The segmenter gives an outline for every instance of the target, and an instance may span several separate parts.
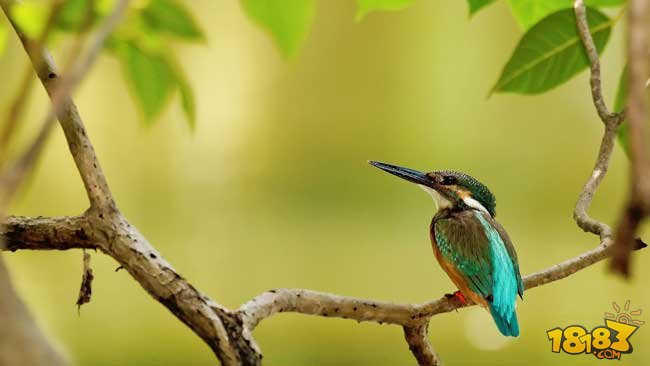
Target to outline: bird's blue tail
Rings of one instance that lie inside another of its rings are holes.
[[[499,330],[503,335],[508,336],[517,337],[519,334],[519,327],[516,313],[513,308],[512,313],[503,315],[498,312],[493,305],[489,305],[490,312]]]

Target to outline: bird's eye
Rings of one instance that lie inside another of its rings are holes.
[[[452,185],[456,183],[456,178],[453,176],[443,176],[441,184],[444,185]]]

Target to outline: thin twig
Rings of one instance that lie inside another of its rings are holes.
[[[2,167],[6,157],[6,153],[12,136],[17,126],[18,121],[28,98],[29,92],[34,79],[32,66],[30,65],[27,69],[22,81],[19,91],[9,109],[8,117],[3,126],[0,136],[0,167]],[[48,38],[55,26],[64,3],[62,0],[57,0],[52,4],[48,18],[39,37],[34,41],[34,48],[37,50],[47,43]]]
[[[106,19],[92,42],[86,55],[73,66],[76,57],[80,52],[82,43],[80,37],[76,42],[62,77],[58,77],[57,72],[48,72],[48,78],[54,85],[52,89],[48,91],[52,100],[51,106],[44,120],[37,136],[25,153],[10,167],[0,177],[0,187],[2,191],[0,195],[0,207],[5,207],[17,189],[21,182],[31,170],[42,150],[58,115],[62,112],[63,105],[68,101],[73,90],[85,76],[99,55],[107,38],[111,32],[118,24],[127,7],[129,0],[120,0]],[[34,43],[25,36],[18,33],[29,54],[37,54],[41,52],[40,42]],[[6,15],[14,27],[18,31],[9,12],[9,2],[3,1],[1,4]],[[40,69],[41,64],[35,63],[35,68]],[[41,60],[42,56],[31,60]]]
[[[602,93],[600,66],[598,52],[589,29],[586,13],[586,9],[583,0],[574,0],[574,10],[576,17],[577,28],[590,64],[590,81],[593,100],[595,106],[598,114],[603,123],[607,124],[607,121],[616,121],[612,123],[620,124],[625,119],[624,112],[618,113],[610,112],[604,100]]]
[[[574,9],[578,31],[590,64],[590,79],[592,99],[599,116],[605,127],[605,131],[600,146],[597,159],[591,175],[585,184],[580,194],[574,210],[574,218],[579,227],[586,231],[599,235],[602,242],[613,235],[609,226],[590,217],[587,212],[597,188],[607,172],[613,149],[617,128],[624,118],[623,112],[619,113],[611,113],[607,107],[602,94],[599,56],[589,29],[586,14],[586,9],[583,0],[575,0]]]
[[[268,291],[247,302],[235,311],[223,307],[201,293],[174,270],[147,241],[118,211],[76,108],[71,100],[64,104],[59,118],[72,154],[85,185],[92,208],[79,218],[37,219],[9,217],[0,232],[6,240],[8,250],[29,249],[63,249],[95,247],[112,257],[141,284],[143,288],[166,307],[206,342],[225,365],[259,365],[262,355],[251,335],[258,322],[279,312],[297,312],[311,315],[346,318],[362,321],[397,324],[403,327],[408,344],[422,366],[440,363],[426,336],[427,325],[432,315],[451,311],[468,305],[445,297],[422,304],[400,304],[342,296],[300,289],[284,289]],[[608,257],[611,244],[611,231],[607,226],[592,219],[586,213],[594,192],[606,172],[613,142],[611,129],[606,121],[606,130],[592,176],[585,186],[576,208],[576,220],[583,229],[600,235],[601,241],[597,248],[524,278],[526,290],[564,278],[601,260]],[[45,70],[39,70],[39,77],[48,91],[52,88],[46,73],[55,68],[47,57],[43,62]],[[616,124],[620,117],[612,117],[609,123]],[[603,97],[592,90],[595,100]],[[638,242],[639,249],[646,245]]]

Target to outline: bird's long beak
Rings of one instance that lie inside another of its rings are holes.
[[[422,172],[411,169],[383,163],[374,161],[369,161],[370,164],[378,168],[396,176],[414,183],[426,186],[431,187],[433,186],[434,182],[429,176]]]

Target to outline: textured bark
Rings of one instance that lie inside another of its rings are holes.
[[[224,365],[259,365],[263,357],[251,334],[260,321],[279,312],[295,312],[304,314],[402,325],[407,344],[420,365],[439,365],[440,359],[427,339],[427,327],[432,316],[470,305],[459,303],[457,299],[444,297],[421,304],[401,304],[343,296],[301,289],[285,289],[271,290],[256,297],[235,310],[225,308],[203,294],[181,276],[127,220],[120,212],[112,195],[81,118],[71,98],[65,97],[57,114],[71,153],[84,184],[90,204],[90,209],[78,217],[45,218],[9,217],[0,229],[0,233],[6,242],[6,250],[14,251],[24,249],[62,250],[79,248],[100,250],[114,259],[154,298],[191,329],[211,348]],[[600,236],[600,245],[592,250],[524,278],[526,290],[565,278],[606,258],[611,254],[612,234],[608,226],[588,216],[587,211],[596,190],[608,169],[615,131],[623,116],[610,113],[602,99],[598,59],[586,22],[583,1],[577,0],[575,4],[576,16],[582,39],[590,59],[592,75],[592,93],[595,105],[605,125],[605,130],[594,169],[578,199],[574,214],[577,224],[583,229]],[[29,40],[19,34],[25,48],[46,91],[53,98],[58,76],[54,63],[46,49],[31,45]],[[639,240],[636,248],[646,247]],[[7,4],[7,0],[0,0],[0,4]]]
[[[263,320],[281,312],[289,312],[391,324],[412,327],[427,323],[433,315],[449,312],[471,304],[462,304],[455,298],[443,297],[420,304],[398,304],[390,302],[344,296],[303,289],[275,289],[264,292],[244,304],[238,310],[228,310],[202,295],[187,282],[149,246],[142,246],[142,236],[124,221],[116,235],[114,227],[100,228],[106,224],[97,223],[93,224],[82,218],[43,218],[9,217],[6,225],[0,228],[0,233],[12,243],[11,250],[33,250],[41,246],[43,250],[57,249],[94,248],[94,243],[102,243],[95,247],[114,257],[125,258],[132,261],[118,261],[126,269],[132,268],[134,278],[147,278],[148,284],[142,286],[191,327],[197,326],[185,318],[193,315],[177,314],[181,305],[176,298],[183,297],[195,302],[191,306],[202,311],[214,312],[216,316],[226,318],[226,333],[230,334],[251,332]],[[604,243],[591,250],[523,278],[526,290],[560,280],[609,257],[611,239],[607,239]],[[127,253],[121,253],[105,249],[111,246],[126,247]],[[637,240],[634,250],[647,247],[643,242]],[[25,231],[36,230],[36,234],[28,236]],[[76,229],[70,226],[72,222],[80,226]],[[79,232],[83,232],[83,240],[79,240]],[[125,239],[129,244],[120,244]],[[251,341],[250,347],[256,348]],[[153,272],[155,278],[149,278]],[[19,237],[15,232],[22,232]]]
[[[410,350],[418,362],[419,366],[438,366],[443,364],[428,340],[428,322],[424,324],[410,327],[403,327],[404,335]]]

